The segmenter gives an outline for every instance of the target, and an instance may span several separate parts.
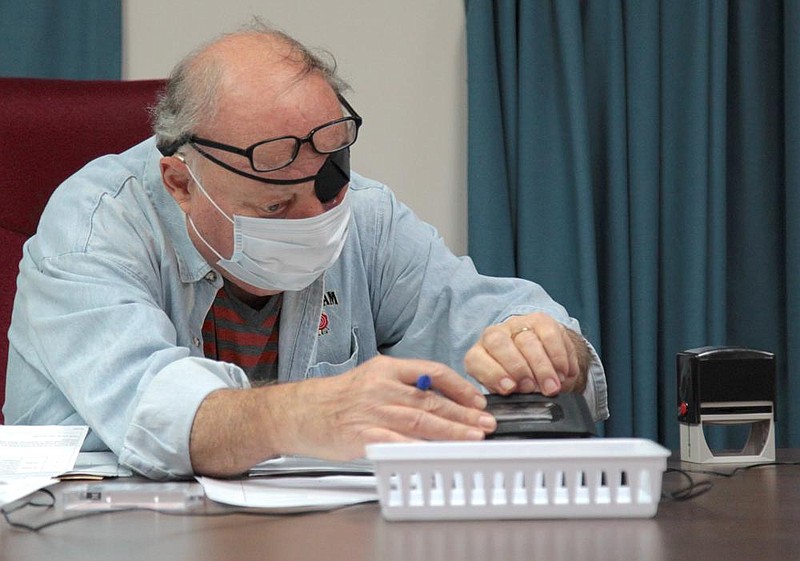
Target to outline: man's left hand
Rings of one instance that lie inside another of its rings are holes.
[[[486,328],[478,341],[467,353],[465,359],[466,373],[473,377],[491,392],[500,394],[537,392],[547,395],[555,395],[561,392],[583,391],[586,383],[587,370],[591,357],[587,344],[581,335],[567,328],[547,314],[537,313],[512,317],[503,323]]]

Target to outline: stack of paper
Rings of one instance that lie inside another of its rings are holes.
[[[1,425],[0,430],[0,506],[21,498],[33,492],[58,482],[57,476],[73,468],[88,430],[87,426],[15,426]]]
[[[118,458],[113,452],[107,451],[103,452],[83,452],[79,454],[73,468],[59,475],[59,479],[63,481],[68,479],[95,480],[108,478],[131,477],[133,474],[129,468],[119,465]]]
[[[278,513],[299,512],[330,509],[360,503],[377,501],[378,497],[373,465],[368,459],[351,462],[332,462],[315,458],[291,456],[284,456],[264,462],[253,468],[247,477],[231,480],[197,477],[209,499],[226,504],[267,510]]]

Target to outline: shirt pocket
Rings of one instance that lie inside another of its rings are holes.
[[[358,328],[352,328],[350,336],[350,352],[349,357],[343,362],[338,363],[326,362],[323,361],[311,366],[307,371],[306,378],[318,378],[338,375],[346,372],[356,367],[359,362],[359,353]]]

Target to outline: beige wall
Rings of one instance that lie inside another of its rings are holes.
[[[352,155],[353,168],[360,173],[388,184],[421,217],[434,225],[457,255],[466,253],[466,72],[464,0],[259,0],[123,0],[123,78],[132,79],[165,77],[174,63],[187,51],[221,31],[231,31],[255,14],[311,46],[326,48],[336,56],[341,74],[354,88],[348,99],[366,121]]]

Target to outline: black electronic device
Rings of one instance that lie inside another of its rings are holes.
[[[578,438],[595,436],[595,429],[591,414],[583,395],[576,393],[564,393],[552,396],[534,393],[530,394],[513,394],[505,396],[495,394],[487,395],[487,411],[497,419],[497,430],[487,436],[488,439]]]

